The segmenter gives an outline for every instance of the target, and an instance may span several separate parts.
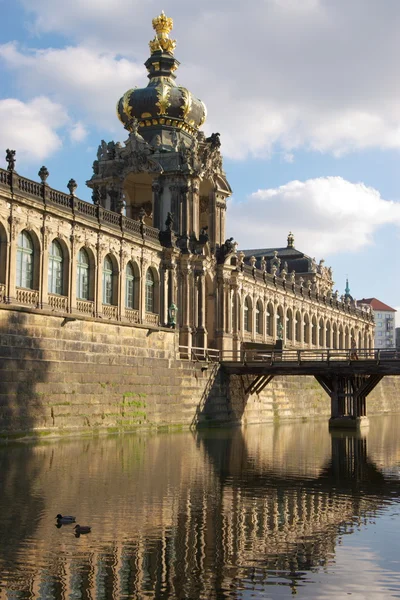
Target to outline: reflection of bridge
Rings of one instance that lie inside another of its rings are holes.
[[[342,350],[321,349],[317,350],[251,350],[242,352],[240,359],[225,353],[220,366],[230,375],[254,375],[253,379],[245,391],[246,394],[260,393],[275,376],[289,375],[294,376],[313,375],[331,398],[331,425],[356,427],[367,423],[366,414],[366,398],[385,375],[400,375],[400,353],[372,349],[360,350]]]

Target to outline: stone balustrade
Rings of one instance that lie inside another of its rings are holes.
[[[39,305],[39,291],[35,290],[20,288],[16,288],[16,299],[17,303],[29,306],[36,307]]]
[[[54,294],[49,294],[48,297],[48,302],[50,307],[54,310],[66,312],[68,311],[68,297]]]

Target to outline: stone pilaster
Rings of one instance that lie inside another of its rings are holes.
[[[179,341],[180,345],[185,347],[185,353],[187,352],[190,357],[191,355],[192,340],[191,311],[193,292],[193,276],[191,267],[188,256],[182,259],[180,267],[181,267],[180,305],[179,309],[180,311],[181,322]]]

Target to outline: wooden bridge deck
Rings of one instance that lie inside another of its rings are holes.
[[[223,370],[232,375],[253,375],[252,379],[245,390],[245,395],[260,394],[275,376],[313,376],[329,396],[331,400],[331,413],[330,426],[360,426],[367,423],[366,414],[366,398],[384,376],[400,376],[400,352],[394,350],[366,349],[356,350],[343,350],[321,349],[319,350],[273,350],[269,351],[245,350],[239,356],[225,354],[220,363]]]
[[[247,374],[260,375],[324,375],[333,374],[346,376],[361,375],[400,375],[400,351],[375,349],[357,350],[356,358],[352,350],[342,350],[322,349],[320,350],[275,350],[267,352],[259,351],[252,351],[242,352],[240,358],[236,359],[225,352],[220,362],[223,369],[229,373],[241,375]]]

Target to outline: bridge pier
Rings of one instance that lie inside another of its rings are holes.
[[[334,373],[323,375],[314,375],[317,380],[330,397],[331,401],[331,417],[329,421],[329,428],[346,428],[359,429],[368,426],[369,422],[366,413],[366,397],[382,379],[383,375],[368,375],[354,374],[348,375]]]

